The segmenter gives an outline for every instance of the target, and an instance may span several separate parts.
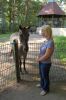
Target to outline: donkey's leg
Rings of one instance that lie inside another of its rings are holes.
[[[22,64],[21,59],[19,59],[19,62],[20,72],[23,74],[21,66]]]
[[[9,56],[12,56],[13,53],[14,56],[13,51],[13,50],[12,48],[9,54]]]
[[[25,66],[26,57],[24,57],[23,62],[24,69],[25,73],[28,73]]]

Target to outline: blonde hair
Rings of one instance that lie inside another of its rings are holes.
[[[46,25],[42,26],[42,32],[44,35],[45,31],[46,31],[48,35],[49,35],[51,39],[53,39],[51,26],[49,25]]]

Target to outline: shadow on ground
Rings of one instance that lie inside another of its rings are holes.
[[[48,100],[66,100],[66,84],[64,83],[51,83],[50,89],[50,93],[48,93],[48,94],[44,96],[40,96],[41,89],[36,87],[37,82],[26,82],[28,81],[25,82],[21,81],[21,83],[9,88],[8,88],[2,92],[0,94],[0,100],[45,100],[43,99]]]

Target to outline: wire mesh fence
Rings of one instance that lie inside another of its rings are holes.
[[[10,55],[10,51],[11,49],[10,44],[7,44],[3,43],[1,44],[0,45],[0,90],[2,90],[7,87],[11,85],[15,82],[16,82],[16,77],[15,74],[16,76],[15,71],[15,64],[13,58],[13,54],[11,57]]]
[[[55,43],[55,48],[54,53],[52,57],[52,65],[50,71],[50,80],[53,81],[66,81],[66,43],[65,42],[63,43]],[[36,57],[38,56],[39,52],[40,45],[43,43],[29,43],[29,50],[26,61],[26,68],[28,72],[28,74],[23,74],[21,75],[21,79],[26,80],[33,81],[40,80],[39,75],[39,67],[37,62],[36,61]]]
[[[51,79],[55,81],[66,81],[66,42],[59,42],[57,43],[56,41],[55,45],[55,49],[52,59],[52,65],[50,73]]]
[[[9,44],[0,44],[0,89],[3,89],[7,87],[13,83],[16,82],[16,74],[17,76],[16,72],[17,72],[15,68],[15,62],[13,58],[13,54],[10,56],[11,45]],[[66,44],[65,42],[63,43],[55,43],[55,48],[54,53],[52,57],[52,65],[50,71],[50,80],[53,81],[66,81]],[[28,73],[26,73],[23,71],[23,75],[21,72],[20,75],[21,80],[34,81],[38,81],[40,80],[39,75],[39,70],[38,63],[36,61],[36,57],[38,56],[39,52],[40,45],[44,42],[38,43],[33,42],[35,43],[31,43],[27,44],[29,45],[29,50],[27,56],[25,66],[26,64],[26,69]],[[22,67],[23,70],[23,65],[23,63],[21,67]]]

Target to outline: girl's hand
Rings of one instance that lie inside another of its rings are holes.
[[[39,57],[38,58],[37,56],[36,61],[39,62]]]

